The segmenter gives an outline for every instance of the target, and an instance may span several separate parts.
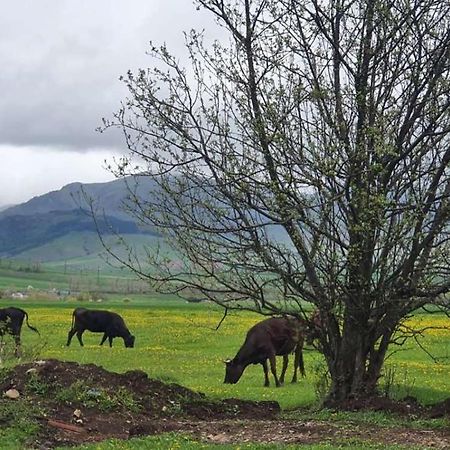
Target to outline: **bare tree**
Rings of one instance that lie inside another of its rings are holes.
[[[337,404],[353,396],[366,396],[374,394],[388,348],[394,341],[405,317],[428,304],[444,305],[443,296],[449,291],[450,145],[450,3],[432,0],[197,0],[229,34],[229,43],[204,47],[202,34],[193,31],[185,37],[191,65],[185,70],[164,46],[150,52],[157,61],[155,69],[142,70],[125,78],[130,94],[120,111],[104,125],[122,127],[130,153],[117,166],[117,175],[136,174],[152,177],[158,184],[158,194],[145,198],[134,196],[131,208],[143,222],[160,228],[181,256],[178,263],[163,257],[153,261],[158,270],[150,275],[128,261],[141,276],[151,278],[162,290],[173,292],[195,291],[225,307],[248,309],[264,314],[291,312],[303,316],[308,305],[320,310],[320,343],[332,380],[328,401]]]

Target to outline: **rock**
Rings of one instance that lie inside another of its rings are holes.
[[[223,444],[228,442],[229,441],[229,437],[224,433],[220,433],[218,434],[211,434],[207,436],[208,440],[209,440],[215,443]]]
[[[26,374],[30,374],[37,373],[37,369],[35,368],[31,368],[27,370],[26,373]]]
[[[82,415],[82,413],[80,409],[76,409],[75,411],[74,409],[73,416],[76,417],[78,419],[80,419]]]
[[[8,389],[4,394],[4,396],[11,399],[15,399],[19,398],[20,394],[16,389]]]

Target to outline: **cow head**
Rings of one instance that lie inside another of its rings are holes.
[[[306,332],[306,344],[308,345],[312,345],[314,341],[314,340],[319,339],[321,335],[321,330],[314,326],[309,326]]]
[[[226,367],[224,383],[229,384],[236,384],[239,380],[245,368],[245,366],[244,365],[233,360],[228,359],[225,362]]]
[[[319,339],[321,336],[323,329],[322,319],[321,318],[320,313],[317,309],[309,319],[308,324],[306,331],[306,345],[312,345],[314,340]]]
[[[135,336],[129,334],[122,339],[124,339],[124,343],[126,348],[133,348],[134,346],[135,340]]]

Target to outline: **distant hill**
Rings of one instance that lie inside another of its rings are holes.
[[[130,179],[121,179],[110,182],[85,184],[79,183],[72,183],[58,190],[33,198],[25,203],[7,208],[0,212],[0,257],[16,257],[22,254],[33,254],[33,249],[41,249],[34,253],[39,256],[39,260],[51,260],[58,257],[52,249],[52,243],[68,235],[77,236],[80,241],[78,245],[71,240],[72,257],[79,257],[83,254],[90,254],[99,250],[99,242],[90,239],[83,243],[83,233],[92,234],[96,232],[96,226],[88,211],[84,195],[94,200],[95,204],[100,207],[97,224],[102,234],[141,235],[156,236],[155,230],[140,227],[133,218],[124,211],[123,205],[129,193],[127,183],[134,187],[134,181]],[[143,196],[153,196],[157,186],[147,178],[139,178],[138,195]],[[64,258],[71,258],[71,252],[64,252]],[[79,249],[84,249],[81,255]],[[48,249],[48,255],[44,252]]]
[[[103,234],[113,236],[117,233],[132,241],[138,253],[145,246],[146,236],[152,247],[161,244],[161,240],[156,230],[148,226],[144,227],[125,211],[124,205],[130,194],[129,186],[134,195],[149,200],[158,194],[158,185],[152,180],[145,177],[139,177],[137,186],[133,178],[118,179],[110,182],[85,184],[79,183],[72,183],[59,190],[35,197],[25,203],[10,207],[0,212],[0,257],[9,257],[30,259],[49,262],[62,260],[67,261],[73,258],[96,258],[102,249],[96,234],[96,226],[90,214],[85,197],[92,199],[96,207],[97,224]],[[271,238],[289,246],[290,241],[280,226],[268,226],[267,231]],[[91,235],[89,239],[84,239],[87,234]]]
[[[85,232],[72,232],[41,245],[17,254],[13,259],[31,264],[38,262],[43,263],[47,268],[72,272],[81,270],[86,271],[95,271],[101,268],[103,273],[117,273],[119,264],[115,259],[108,255],[99,240],[96,232],[83,231]],[[146,251],[159,246],[175,258],[173,252],[166,248],[160,237],[146,234],[125,234],[127,244],[134,248],[143,266],[145,266]],[[112,249],[116,255],[126,260],[128,256],[126,250],[115,236],[111,235],[105,237],[108,247]]]
[[[35,197],[24,203],[7,208],[0,212],[0,220],[5,217],[9,216],[42,214],[54,211],[68,211],[87,206],[84,199],[84,195],[92,199],[100,204],[106,215],[118,217],[130,220],[128,216],[122,207],[128,196],[127,184],[134,188],[135,183],[132,178],[124,178],[109,182],[99,183],[72,183],[65,186],[59,190]],[[140,177],[137,191],[139,195],[151,195],[157,188],[155,183],[148,178]]]

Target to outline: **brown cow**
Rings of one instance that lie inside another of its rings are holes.
[[[264,386],[269,386],[269,381],[267,360],[269,360],[272,373],[277,387],[281,386],[284,382],[284,378],[288,364],[288,355],[293,352],[295,353],[294,371],[292,382],[297,382],[297,369],[299,368],[303,377],[305,375],[302,350],[304,337],[305,323],[297,318],[290,316],[283,317],[275,317],[267,319],[254,325],[248,332],[244,343],[234,358],[231,360],[226,361],[226,371],[224,383],[234,384],[238,382],[246,367],[251,364],[262,364],[265,378]],[[276,356],[283,356],[283,366],[280,379],[278,379],[276,371]]]
[[[306,331],[305,340],[307,345],[312,345],[316,339],[320,339],[324,330],[325,326],[323,322],[321,312],[317,309],[315,309],[308,320],[308,326]],[[317,344],[317,347],[320,351],[320,344]]]
[[[314,340],[319,339],[323,330],[323,324],[320,311],[316,308],[311,315],[308,321],[308,325],[306,333],[306,345],[312,345]]]

